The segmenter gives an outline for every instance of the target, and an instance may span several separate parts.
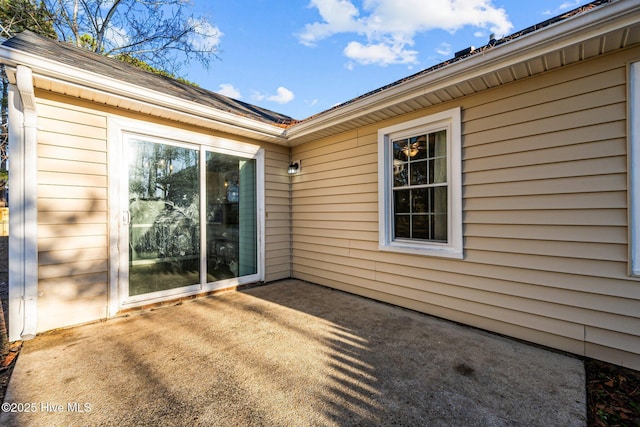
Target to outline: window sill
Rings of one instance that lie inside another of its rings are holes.
[[[394,242],[386,245],[379,245],[379,251],[401,253],[418,255],[436,257],[454,259],[464,259],[463,249],[442,245],[426,245]]]

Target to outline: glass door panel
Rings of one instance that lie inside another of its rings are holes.
[[[206,267],[207,282],[213,282],[257,273],[257,213],[256,190],[256,161],[221,153],[206,152],[206,201],[207,223],[206,244],[207,248]]]
[[[129,249],[129,296],[133,296],[189,286],[200,283],[200,211],[199,150],[136,139],[130,139],[128,143],[128,157]]]

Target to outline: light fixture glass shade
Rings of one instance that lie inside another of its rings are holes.
[[[299,167],[298,163],[291,163],[288,167],[288,174],[292,175],[297,173],[299,169]]]

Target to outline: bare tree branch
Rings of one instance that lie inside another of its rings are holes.
[[[175,76],[183,65],[195,60],[201,63],[205,68],[209,67],[211,59],[216,58],[217,46],[222,33],[203,17],[195,17],[189,13],[190,0],[0,0],[0,37],[12,37],[15,33],[28,29],[49,37],[60,39],[101,54],[115,56],[124,61],[160,74]],[[2,102],[0,132],[0,198],[8,157],[8,131],[7,96],[8,82],[0,66],[0,83],[2,91]]]
[[[195,17],[189,13],[190,4],[189,0],[44,0],[53,16],[56,28],[63,38],[99,53],[111,56],[124,55],[136,58],[154,67],[173,73],[192,61],[200,62],[205,68],[209,67],[211,59],[217,58],[216,52],[221,32],[203,17]]]
[[[112,6],[109,10],[97,34],[97,46],[102,47],[105,32],[110,24],[112,18],[116,12],[118,7],[122,1],[120,0],[114,1]]]

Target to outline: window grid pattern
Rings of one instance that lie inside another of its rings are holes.
[[[419,240],[431,242],[448,243],[448,193],[447,170],[447,140],[446,129],[418,135],[392,141],[393,159],[393,240]]]

